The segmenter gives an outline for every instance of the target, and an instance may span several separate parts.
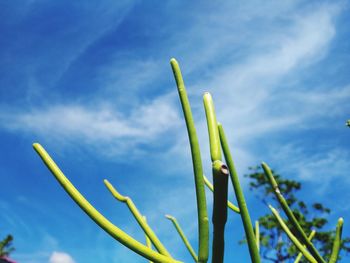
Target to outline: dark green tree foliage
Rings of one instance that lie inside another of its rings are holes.
[[[316,247],[328,262],[331,253],[335,234],[335,230],[328,231],[323,230],[328,222],[327,215],[332,211],[320,203],[307,204],[303,201],[297,198],[296,192],[300,190],[302,186],[299,181],[285,179],[272,171],[282,193],[303,229],[309,235],[313,229],[316,230],[316,234],[312,241]],[[294,262],[298,252],[294,245],[293,245],[280,227],[275,217],[270,213],[259,218],[260,228],[260,254],[266,260],[277,263],[288,262]],[[270,203],[280,208],[279,204],[273,192],[273,190],[260,166],[250,168],[251,173],[245,176],[250,179],[249,185],[251,190],[258,195],[258,197],[266,205]],[[341,249],[343,257],[350,252],[350,238],[343,238]],[[297,235],[293,229],[292,225],[285,221],[294,234]],[[327,225],[327,228],[333,229],[335,224]],[[304,257],[300,262],[307,262]]]
[[[6,257],[10,255],[10,253],[14,251],[15,249],[12,244],[13,238],[13,236],[12,235],[8,235],[1,241],[0,242],[0,258],[6,256]]]

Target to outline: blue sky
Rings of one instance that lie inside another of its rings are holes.
[[[1,142],[0,159],[1,190],[0,195],[0,235],[12,233],[15,238],[13,258],[25,263],[118,262],[146,262],[142,258],[120,245],[101,230],[69,199],[32,149],[32,142],[40,142],[75,185],[92,203],[119,227],[142,242],[144,236],[124,205],[113,200],[101,181],[106,178],[123,194],[132,198],[166,246],[176,258],[190,263],[191,259],[164,213],[176,216],[194,247],[197,234],[194,186],[187,134],[169,62],[175,56],[181,65],[193,111],[201,147],[205,173],[210,175],[210,161],[202,95],[206,91],[211,92],[215,102],[218,118],[225,128],[254,220],[268,211],[248,189],[244,175],[249,167],[264,161],[285,177],[300,180],[304,186],[299,196],[310,202],[320,201],[332,209],[327,228],[334,229],[338,217],[345,217],[344,236],[350,236],[349,211],[350,130],[344,124],[350,116],[350,18],[348,1],[264,1],[224,1],[219,4],[211,1],[160,1],[156,4],[151,1],[33,1],[1,1],[0,6],[0,138]],[[237,244],[243,235],[240,218],[230,212],[225,256],[228,262],[249,262],[248,249]],[[212,200],[207,192],[210,214]]]

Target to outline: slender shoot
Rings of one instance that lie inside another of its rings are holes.
[[[274,190],[274,193],[282,208],[289,220],[292,225],[295,232],[295,233],[301,242],[306,245],[307,248],[313,256],[315,258],[316,258],[319,263],[326,263],[324,259],[321,256],[311,241],[309,241],[307,236],[294,215],[287,202],[283,196],[274,177],[270,168],[267,164],[263,162],[262,167],[271,185]]]
[[[336,229],[336,232],[334,241],[331,255],[329,263],[336,263],[338,259],[341,245],[341,241],[343,224],[343,218],[339,218],[338,221]]]
[[[145,234],[146,244],[147,247],[151,249],[152,249],[152,243],[148,236]],[[145,216],[143,216],[143,218],[147,224],[147,220]],[[153,261],[149,261],[149,263],[153,263]]]
[[[105,178],[104,183],[105,185],[114,197],[118,200],[126,204],[136,220],[145,233],[149,238],[159,253],[160,253],[166,256],[171,257],[171,255],[160,241],[157,236],[144,219],[142,215],[139,211],[130,197],[124,196],[119,193],[112,184],[108,182]]]
[[[91,205],[85,198],[74,186],[67,178],[52,159],[43,147],[39,143],[34,143],[33,147],[38,154],[40,156],[44,163],[64,189],[68,194],[87,215],[98,225],[111,236],[122,244],[135,252],[140,255],[152,261],[161,263],[166,262],[170,263],[181,262],[168,257],[161,254],[148,248],[148,247],[137,241],[113,224]]]
[[[198,222],[198,236],[199,240],[198,257],[198,262],[202,263],[207,262],[209,254],[209,224],[207,212],[206,198],[205,193],[205,189],[203,177],[203,171],[200,150],[197,135],[189,102],[186,90],[178,62],[173,58],[170,61],[170,62],[176,82],[178,91],[186,123],[188,135],[190,143],[192,159],[194,174],[196,193],[197,204]]]
[[[245,232],[249,250],[250,256],[253,263],[260,263],[259,251],[256,243],[255,236],[250,217],[246,202],[239,181],[238,175],[236,171],[234,163],[230,152],[227,140],[225,135],[224,130],[220,123],[218,126],[221,144],[226,162],[228,166],[232,182],[240,212],[241,217]]]
[[[255,234],[256,244],[259,252],[260,250],[260,232],[259,225],[259,221],[257,221],[259,220],[255,221]]]
[[[303,256],[303,255],[300,251],[297,257],[294,262],[295,263],[299,263]],[[312,241],[313,237],[315,236],[316,232],[317,231],[313,230],[312,231],[308,237],[308,240],[311,241]],[[304,247],[306,248],[305,244]]]
[[[278,221],[281,227],[287,235],[289,238],[298,249],[305,257],[309,262],[314,263],[318,263],[318,262],[306,249],[292,233],[288,227],[280,216],[277,210],[270,205],[269,206],[269,207],[274,215]]]
[[[175,217],[174,217],[170,215],[165,215],[166,218],[170,220],[173,224],[177,231],[184,243],[187,249],[191,255],[195,262],[199,261],[198,260],[198,257],[194,250],[193,249],[187,238],[181,228]]]

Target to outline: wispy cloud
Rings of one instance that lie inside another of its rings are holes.
[[[49,263],[75,263],[75,262],[72,257],[68,254],[64,252],[58,252],[54,251],[51,255],[49,261]]]

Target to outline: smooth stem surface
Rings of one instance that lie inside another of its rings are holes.
[[[205,110],[206,117],[208,129],[210,146],[210,153],[212,162],[213,162],[217,160],[221,160],[221,151],[219,134],[217,125],[217,121],[215,112],[214,105],[211,94],[209,92],[205,92],[203,97],[203,101]]]
[[[204,174],[203,176],[205,184],[211,192],[214,192],[214,188],[210,181],[208,179]],[[227,203],[228,208],[229,208],[233,211],[239,214],[240,212],[239,208],[232,203],[228,200]]]
[[[297,257],[294,262],[295,263],[299,263],[303,256],[303,255],[300,251]],[[312,231],[308,237],[308,240],[311,241],[315,235],[317,233],[315,232],[317,231],[313,230]],[[306,247],[305,244],[304,247]]]
[[[209,223],[208,218],[205,191],[203,176],[203,171],[200,150],[198,140],[191,110],[186,90],[181,73],[179,66],[176,60],[173,57],[170,62],[176,82],[179,95],[186,123],[188,135],[190,143],[195,182],[196,194],[197,205],[198,221],[198,235],[199,239],[198,258],[198,262],[202,263],[207,262],[209,254]]]
[[[213,166],[212,168],[213,174],[214,190],[212,222],[213,222],[213,234],[212,257],[212,263],[222,263],[224,259],[224,235],[225,225],[227,221],[227,208],[228,186],[228,170],[226,165],[221,161],[218,160],[213,162]]]
[[[258,251],[260,251],[260,232],[259,225],[259,221],[255,221],[255,235],[256,243]]]
[[[165,215],[165,217],[171,221],[176,229],[181,238],[185,245],[195,262],[199,261],[198,260],[198,257],[194,250],[193,249],[187,238],[181,228],[175,217],[174,217],[170,215]]]
[[[144,218],[137,208],[133,202],[131,198],[122,195],[114,188],[112,184],[108,182],[105,178],[104,183],[105,185],[114,197],[118,200],[126,204],[136,220],[145,233],[149,238],[159,253],[160,253],[166,256],[171,257],[171,255],[160,241],[154,232],[147,223],[144,219]]]
[[[343,224],[343,218],[339,218],[338,221],[336,229],[336,232],[334,241],[331,256],[329,262],[330,263],[336,263],[338,259],[340,249],[341,245],[341,240]]]
[[[306,249],[298,240],[292,233],[288,227],[280,216],[277,210],[275,209],[270,205],[269,206],[269,207],[274,215],[278,221],[280,225],[289,238],[298,249],[305,257],[309,262],[314,263],[318,263],[318,262]]]
[[[40,156],[44,163],[54,176],[68,194],[87,215],[98,225],[111,236],[125,246],[142,256],[155,262],[159,262],[161,263],[166,262],[171,263],[180,262],[168,257],[161,254],[148,248],[148,247],[137,241],[113,224],[101,214],[89,203],[66,177],[42,146],[38,143],[34,143],[33,147],[38,154]]]
[[[220,123],[218,126],[221,144],[224,154],[225,159],[228,166],[233,186],[240,212],[241,217],[245,232],[249,250],[250,255],[252,263],[260,263],[260,258],[258,249],[256,243],[255,236],[250,217],[245,199],[239,181],[238,175],[236,171],[232,157],[229,148],[227,140],[225,135],[224,130]]]
[[[145,233],[146,245],[147,247],[151,249],[152,249],[152,245],[151,241],[147,235]],[[147,224],[147,222],[146,218],[144,215],[143,218]],[[149,263],[154,263],[151,261],[149,261]]]
[[[262,167],[270,183],[274,190],[275,191],[273,191],[283,210],[288,218],[293,227],[293,229],[295,233],[301,242],[306,245],[307,248],[313,256],[315,258],[316,258],[319,263],[326,263],[324,259],[321,256],[311,241],[309,241],[307,236],[306,234],[295,217],[293,213],[279,189],[276,181],[273,176],[272,172],[270,168],[267,164],[263,162]]]

